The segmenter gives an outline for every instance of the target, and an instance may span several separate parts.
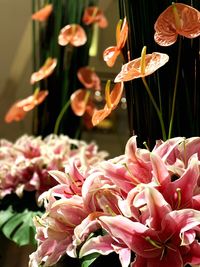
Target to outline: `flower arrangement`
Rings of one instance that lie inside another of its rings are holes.
[[[178,81],[178,77],[180,73],[180,45],[178,51],[175,84],[172,91],[171,104],[167,107],[170,111],[166,118],[163,110],[161,98],[155,98],[146,78],[171,60],[167,53],[155,52],[146,55],[146,44],[142,46],[141,57],[131,60],[130,46],[131,42],[129,31],[131,27],[129,18],[124,17],[123,21],[119,22],[116,29],[116,45],[106,49],[103,55],[104,59],[108,66],[112,67],[120,54],[126,47],[125,63],[115,79],[116,84],[110,92],[110,81],[108,81],[105,90],[105,106],[100,110],[95,109],[92,115],[92,124],[96,125],[106,118],[117,106],[121,97],[124,83],[127,92],[126,82],[135,79],[141,78],[151,104],[158,119],[163,141],[159,138],[152,148],[146,144],[146,149],[138,148],[135,134],[128,140],[124,155],[99,163],[97,167],[92,167],[86,175],[78,170],[74,171],[75,163],[64,172],[50,171],[50,173],[60,184],[41,195],[40,200],[44,201],[46,212],[41,216],[36,216],[34,220],[37,234],[38,248],[30,257],[29,267],[39,266],[51,266],[55,264],[66,255],[74,258],[78,258],[82,266],[89,266],[101,255],[107,255],[114,252],[119,255],[121,266],[126,267],[130,265],[134,267],[155,266],[172,266],[180,267],[188,265],[195,266],[200,265],[200,249],[199,236],[200,222],[199,183],[200,171],[199,166],[200,160],[199,153],[200,137],[194,137],[172,137]],[[163,12],[154,23],[154,42],[163,47],[174,45],[178,37],[180,44],[183,37],[192,40],[200,35],[200,14],[198,10],[188,5],[180,3],[174,3]],[[126,10],[129,2],[125,0],[122,9]],[[135,99],[130,96],[130,103]],[[79,103],[84,99],[84,95]],[[160,86],[158,90],[160,94]]]
[[[3,139],[0,140],[0,205],[1,209],[0,214],[0,229],[6,236],[20,245],[24,245],[34,242],[33,234],[34,228],[32,221],[32,217],[39,213],[45,208],[38,202],[38,198],[41,194],[59,183],[49,175],[49,171],[54,170],[64,171],[73,159],[76,165],[86,173],[90,167],[108,156],[107,152],[99,151],[97,145],[93,143],[88,144],[83,141],[72,139],[65,135],[54,135],[52,134],[44,138],[25,135],[19,138],[13,143]]]
[[[84,266],[91,264],[100,254],[107,255],[113,252],[117,253],[122,266],[147,266],[184,266],[188,264],[195,266],[200,264],[200,245],[199,241],[200,231],[200,171],[199,167],[200,163],[200,137],[195,137],[186,139],[181,137],[173,138],[166,141],[158,141],[152,150],[137,148],[136,135],[128,140],[124,154],[118,157],[101,162],[96,166],[91,168],[87,174],[80,171],[76,166],[75,161],[65,172],[55,171],[50,171],[50,175],[60,183],[40,196],[40,201],[44,200],[46,212],[41,216],[36,216],[34,220],[37,234],[38,248],[30,257],[30,267],[37,266],[51,266],[57,262],[66,254],[72,257],[78,257]]]

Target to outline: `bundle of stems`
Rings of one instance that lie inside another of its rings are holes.
[[[128,40],[123,50],[123,54],[126,62],[135,58],[140,57],[141,51],[143,46],[147,46],[147,53],[158,52],[165,53],[169,55],[170,60],[165,66],[146,78],[152,94],[162,113],[167,137],[182,136],[186,137],[200,135],[200,115],[200,62],[199,58],[200,44],[200,38],[189,39],[179,36],[177,42],[170,46],[166,47],[158,46],[154,40],[154,25],[158,17],[166,8],[173,3],[169,0],[157,1],[151,0],[147,1],[143,0],[127,1],[129,0],[119,0],[119,9],[121,18],[126,17],[129,25],[129,31]],[[162,139],[162,133],[158,117],[150,99],[144,88],[144,84],[142,83],[142,79],[137,79],[129,82],[125,82],[125,88],[127,99],[128,112],[130,135],[134,133],[138,135],[138,141],[141,146],[145,141],[151,147],[154,143],[156,139]],[[199,0],[190,1],[188,0],[183,0],[180,2],[192,6],[198,10],[200,9],[200,4]]]

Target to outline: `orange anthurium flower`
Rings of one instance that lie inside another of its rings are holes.
[[[103,53],[103,57],[105,62],[106,62],[109,67],[111,67],[114,65],[117,58],[121,51],[121,50],[124,46],[127,39],[128,33],[128,25],[126,19],[127,18],[124,18],[122,28],[121,25],[122,21],[120,20],[116,28],[116,46],[111,46],[106,49],[105,50]]]
[[[57,64],[57,59],[55,58],[48,57],[43,66],[36,72],[34,72],[31,76],[30,83],[33,84],[51,75],[53,72]]]
[[[6,114],[4,119],[6,123],[11,123],[13,121],[19,121],[23,119],[25,117],[26,113],[23,109],[23,108],[18,106],[18,103],[21,101],[17,101],[19,102],[14,103],[10,108]]]
[[[36,92],[32,95],[22,100],[17,101],[16,103],[12,105],[5,116],[5,122],[8,123],[12,122],[13,121],[19,121],[23,119],[28,111],[32,110],[33,108],[43,102],[46,97],[47,97],[48,93],[48,91],[47,90],[43,90],[38,92],[36,88]]]
[[[138,78],[147,76],[151,74],[168,62],[169,58],[170,57],[166,54],[155,52],[151,54],[146,54],[144,58],[144,67],[142,71],[141,66],[141,57],[134,60],[130,61],[122,66],[121,72],[117,75],[114,81],[114,82],[129,81]]]
[[[90,95],[90,92],[87,90],[83,89],[79,89],[72,93],[72,94],[70,98],[71,102],[71,107],[74,113],[78,116],[83,116],[84,112],[85,113],[87,106]]]
[[[92,124],[95,126],[105,119],[117,106],[121,98],[123,91],[123,82],[122,82],[115,84],[115,85],[111,93],[110,92],[110,81],[108,81],[106,85],[105,91],[105,95],[106,103],[103,109],[97,110],[94,111],[92,118]]]
[[[156,42],[157,43],[162,46],[167,46],[171,45],[176,42],[178,35],[178,34],[188,38],[194,38],[200,35],[200,12],[194,8],[190,6],[180,3],[174,3],[166,9],[158,18],[154,26],[155,32],[154,38]]]
[[[52,4],[48,4],[41,9],[33,14],[32,15],[32,19],[35,20],[42,22],[47,20],[51,13],[52,13],[53,9],[53,5]]]
[[[106,18],[103,13],[103,12],[99,7],[95,6],[86,7],[83,15],[83,19],[82,20],[84,24],[89,25],[95,23],[97,23],[100,28],[104,28],[107,27],[108,23],[107,19]]]
[[[100,78],[98,76],[90,67],[86,66],[87,67],[82,67],[78,70],[77,74],[78,78],[82,84],[83,84],[85,88],[89,89],[100,90],[101,86],[100,83]]]
[[[58,37],[58,42],[61,46],[65,46],[69,44],[76,47],[81,46],[85,44],[87,40],[87,37],[85,31],[80,25],[76,24],[70,24],[61,29],[60,33]]]

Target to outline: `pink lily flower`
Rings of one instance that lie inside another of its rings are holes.
[[[55,198],[49,195],[49,201],[46,207],[46,212],[41,218],[35,217],[35,223],[37,232],[36,239],[39,241],[37,251],[32,254],[31,257],[30,266],[33,267],[33,263],[37,262],[38,265],[42,263],[46,266],[50,266],[56,263],[66,252],[67,247],[71,244],[72,240],[73,232],[74,228],[82,222],[82,221],[88,214],[84,209],[83,205],[82,198],[78,196],[72,196],[71,198],[65,199],[55,200]]]
[[[184,209],[176,211],[172,211],[170,206],[156,189],[152,187],[145,187],[143,197],[140,208],[140,212],[145,214],[144,215],[145,220],[141,222],[135,222],[125,217],[118,215],[113,217],[105,216],[99,217],[99,220],[102,226],[114,239],[125,243],[127,247],[133,251],[136,255],[135,261],[132,264],[133,267],[137,266],[138,267],[169,266],[182,267],[185,263],[194,264],[200,264],[200,245],[198,242],[198,238],[200,231],[200,211],[192,209]],[[137,204],[137,199],[135,199],[135,203]]]

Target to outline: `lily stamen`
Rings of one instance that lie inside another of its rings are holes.
[[[146,239],[145,240],[149,242],[150,244],[159,249],[163,248],[162,247],[161,244],[160,246],[158,242],[153,240],[148,236],[144,238]]]
[[[176,188],[177,196],[177,209],[179,209],[181,205],[181,196],[182,198],[181,193],[181,189],[180,188]]]

